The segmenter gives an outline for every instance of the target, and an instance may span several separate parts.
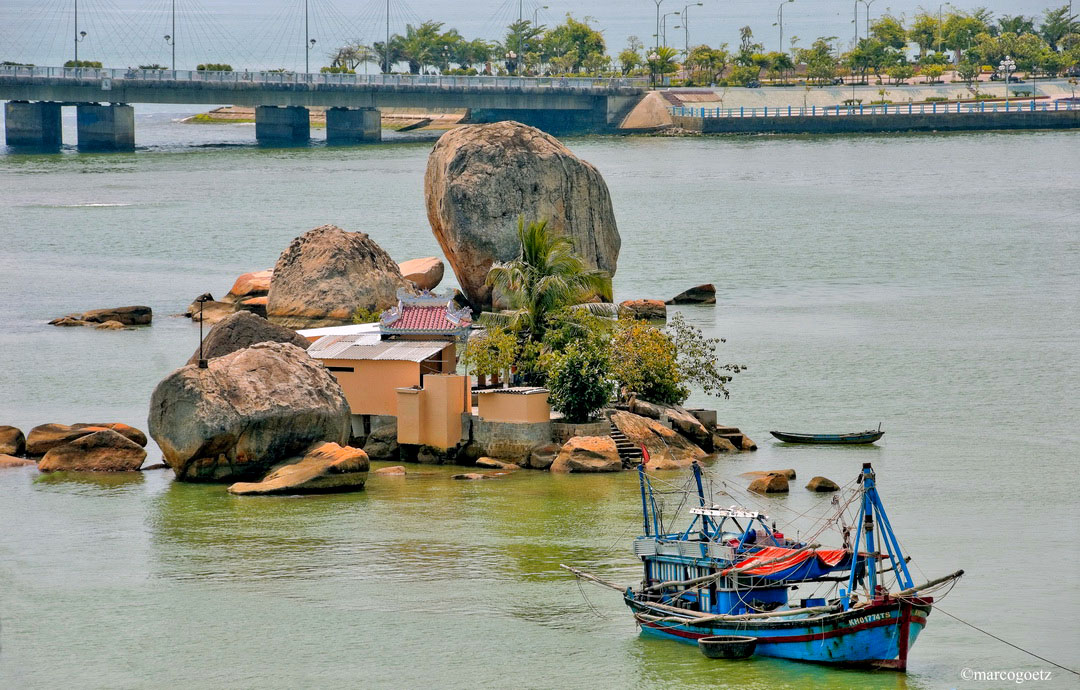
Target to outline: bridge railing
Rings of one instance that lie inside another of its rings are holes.
[[[676,106],[669,109],[673,115],[702,118],[783,117],[898,115],[913,115],[958,113],[1039,112],[1080,110],[1080,100],[1065,99],[1049,100],[1042,97],[1036,98],[1027,97],[1001,101],[956,102],[950,103],[943,102],[876,105],[811,106],[807,107],[782,106],[754,108],[703,108]]]
[[[285,71],[225,71],[82,68],[5,65],[0,67],[0,77],[82,81],[100,81],[106,79],[121,82],[129,81],[142,83],[189,82],[218,84],[289,85],[380,87],[424,87],[440,89],[533,89],[537,88],[552,89],[611,90],[622,88],[646,88],[649,80],[641,78],[610,78],[429,75],[392,74],[301,73]]]

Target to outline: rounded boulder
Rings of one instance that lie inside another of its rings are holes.
[[[111,429],[101,429],[63,445],[50,449],[40,461],[38,467],[42,472],[63,471],[137,471],[147,456],[145,449],[123,435]]]
[[[152,395],[149,416],[149,430],[178,479],[193,481],[236,481],[262,478],[270,469],[304,453],[319,441],[347,444],[350,432],[350,408],[335,377],[297,345],[265,342],[209,360],[206,370],[190,364],[170,374],[158,384]]]
[[[290,328],[307,328],[350,324],[355,310],[381,311],[397,304],[397,290],[403,288],[412,291],[412,284],[405,280],[398,266],[382,248],[364,233],[346,231],[333,225],[326,225],[311,230],[296,238],[280,256],[274,268],[266,306],[268,319],[273,323]]]
[[[491,305],[491,289],[485,282],[492,263],[509,261],[517,257],[520,249],[516,228],[519,217],[528,222],[547,220],[549,228],[569,238],[587,266],[615,274],[621,244],[608,188],[597,168],[580,159],[551,135],[517,122],[508,121],[489,124],[467,125],[449,131],[439,139],[430,155],[425,176],[425,193],[429,223],[463,290],[475,310]]]
[[[203,341],[202,352],[206,359],[216,358],[262,342],[275,342],[290,343],[305,350],[310,343],[302,336],[290,329],[271,323],[266,319],[247,311],[238,311],[226,317],[214,325]],[[200,352],[197,348],[186,364],[197,364]]]

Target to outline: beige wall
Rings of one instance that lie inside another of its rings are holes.
[[[396,391],[398,415],[398,442],[408,444],[420,444],[445,449],[455,446],[462,438],[462,414],[465,410],[465,400],[468,378],[464,376],[431,374],[424,377],[424,389],[405,388]]]
[[[346,360],[322,359],[322,363],[328,367],[352,368],[354,371],[331,371],[342,387],[349,404],[352,414],[397,415],[397,389],[420,385],[420,364],[415,362],[382,360]]]
[[[478,395],[478,415],[482,420],[494,422],[525,423],[548,422],[550,417],[550,407],[547,393],[535,393],[527,395],[494,391],[480,391]]]

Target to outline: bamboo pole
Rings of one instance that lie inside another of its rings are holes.
[[[927,582],[923,584],[900,591],[892,596],[899,597],[917,593],[920,590],[929,588],[960,577],[965,573],[962,569],[953,573]]]
[[[620,592],[625,592],[629,587],[622,586],[609,582],[598,577],[564,564],[560,564],[560,567],[572,573],[577,577]]]

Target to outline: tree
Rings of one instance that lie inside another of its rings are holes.
[[[648,61],[649,66],[652,73],[660,75],[671,74],[678,71],[678,64],[676,59],[678,54],[677,50],[668,46],[661,46],[653,52],[656,57]]]
[[[623,317],[618,320],[611,343],[612,375],[619,387],[620,397],[627,398],[632,394],[650,402],[667,405],[679,405],[689,396],[689,389],[682,385],[675,344],[670,335],[656,327],[632,318]]]
[[[1010,33],[1018,35],[1025,33],[1034,33],[1035,29],[1034,25],[1035,21],[1034,17],[1025,17],[1021,15],[1012,16],[1004,15],[997,21],[998,34]]]
[[[519,217],[518,225],[519,255],[513,261],[492,265],[485,282],[510,305],[502,314],[484,315],[491,321],[501,321],[504,326],[527,333],[531,340],[538,342],[542,339],[550,315],[566,307],[585,303],[596,296],[611,301],[611,277],[605,272],[587,268],[582,259],[576,255],[571,240],[548,229],[546,220],[525,224],[524,219]]]
[[[543,52],[546,58],[550,60],[560,57],[574,56],[569,72],[580,72],[584,61],[588,56],[595,54],[605,55],[606,47],[603,36],[585,21],[575,20],[568,12],[565,23],[555,27],[544,34],[543,39]]]
[[[615,385],[610,376],[610,358],[606,349],[587,341],[570,343],[562,352],[554,352],[544,355],[548,375],[547,386],[552,407],[559,412],[571,423],[585,423],[610,401]]]
[[[1070,15],[1070,5],[1065,5],[1056,9],[1047,9],[1044,14],[1041,29],[1042,38],[1046,41],[1052,50],[1058,50],[1060,44],[1066,35],[1080,33],[1080,22],[1075,15]]]
[[[981,72],[981,65],[977,62],[970,61],[970,54],[966,60],[957,66],[957,74],[966,84],[970,89],[978,81],[978,77]]]
[[[926,83],[936,83],[939,78],[944,74],[945,69],[943,65],[931,64],[933,65],[927,65],[921,68],[921,73],[926,79]]]
[[[621,73],[625,76],[630,74],[641,67],[644,61],[639,53],[628,48],[621,51],[617,58],[620,68]]]
[[[836,75],[837,61],[833,54],[831,42],[837,37],[820,37],[807,49],[799,49],[798,60],[807,65],[807,79],[820,84],[829,83]]]
[[[908,31],[909,40],[918,44],[920,51],[920,59],[924,56],[931,47],[937,47],[940,39],[940,26],[937,17],[924,12],[916,15],[911,27]]]
[[[512,23],[508,28],[508,32],[503,42],[497,49],[501,56],[512,54],[518,55],[518,59],[506,58],[506,67],[509,72],[513,73],[518,71],[518,61],[521,57],[533,52],[543,54],[543,42],[544,26],[535,25],[526,19]]]
[[[507,329],[495,326],[488,328],[470,338],[466,346],[462,359],[467,369],[478,375],[491,376],[497,376],[509,370],[515,362],[518,354],[518,341],[514,334]]]
[[[910,65],[906,64],[898,64],[888,68],[886,71],[887,75],[892,79],[895,85],[899,85],[905,82],[914,76],[915,72],[914,68]]]
[[[404,60],[405,57],[402,51],[400,36],[394,34],[389,43],[389,49],[385,42],[374,42],[372,46],[373,51],[377,57],[380,67],[380,72],[389,74],[394,66]]]
[[[899,51],[903,49],[907,44],[908,37],[901,21],[891,15],[885,14],[870,24],[870,35],[886,46]]]
[[[962,58],[963,51],[967,50],[975,41],[977,35],[988,31],[988,26],[978,12],[969,14],[957,13],[950,13],[943,23],[941,29],[942,45],[955,52],[955,62],[959,63]]]
[[[666,330],[675,346],[681,383],[699,388],[707,395],[728,398],[730,394],[725,385],[732,380],[732,375],[746,369],[745,365],[718,363],[716,353],[717,346],[726,341],[721,338],[706,338],[700,329],[686,322],[682,313],[677,312],[669,320]]]

